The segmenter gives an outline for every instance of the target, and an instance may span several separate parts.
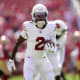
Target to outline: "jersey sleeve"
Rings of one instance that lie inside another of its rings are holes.
[[[27,28],[27,26],[25,22],[23,24],[23,29],[20,36],[21,36],[25,39],[28,39]]]
[[[59,31],[57,29],[58,28],[60,27],[61,31],[63,30],[64,31],[63,34],[60,39],[61,39],[61,43],[60,41],[61,45],[61,47],[65,45],[66,44],[67,34],[67,26],[65,22],[61,20],[55,20],[54,23],[55,25],[56,23],[56,33],[60,34],[59,33]]]

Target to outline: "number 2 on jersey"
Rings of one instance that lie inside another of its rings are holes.
[[[35,46],[35,50],[43,50],[44,48],[44,44],[45,40],[44,37],[38,37],[36,40],[36,42],[38,42]]]

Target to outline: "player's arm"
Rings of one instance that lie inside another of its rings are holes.
[[[60,20],[56,20],[55,23],[56,21],[56,29],[57,27],[56,32],[56,36],[57,34],[56,38],[59,39],[60,39],[62,36],[63,40],[61,43],[61,47],[65,45],[66,44],[67,34],[67,29],[68,31],[66,23],[64,21]]]
[[[13,49],[11,59],[14,59],[17,51],[20,46],[26,39],[25,39],[21,36],[20,35],[19,39],[18,39],[16,44],[14,48]]]
[[[9,56],[9,60],[7,65],[8,67],[8,69],[11,73],[13,68],[13,70],[17,70],[16,69],[14,62],[15,56],[17,51],[20,46],[26,39],[25,39],[21,36],[20,35],[19,39],[18,39],[16,44],[14,48],[13,47],[12,56]]]
[[[23,25],[23,30],[20,35],[14,48],[12,52],[11,60],[12,59],[14,59],[17,51],[19,47],[24,41],[28,39],[27,29],[25,21]]]
[[[12,52],[12,56],[9,57],[8,68],[9,71],[12,72],[12,67],[15,71],[16,68],[15,67],[14,61],[16,53],[18,49],[23,42],[28,39],[27,30],[26,31],[26,26],[23,25],[23,30],[20,35],[16,43],[15,47],[14,47]]]

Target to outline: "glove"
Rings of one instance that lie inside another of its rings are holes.
[[[14,60],[13,59],[9,59],[8,63],[7,64],[7,65],[9,72],[12,72],[12,70],[16,70],[15,63],[14,65]]]
[[[55,50],[54,44],[52,43],[46,43],[45,46],[45,50],[51,53],[53,53]]]

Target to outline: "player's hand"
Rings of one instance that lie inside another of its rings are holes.
[[[55,47],[53,43],[46,43],[45,46],[45,50],[51,53],[55,52]]]
[[[7,64],[7,65],[9,72],[12,72],[12,70],[16,70],[15,63],[14,65],[14,60],[13,59],[9,59],[8,63]]]

